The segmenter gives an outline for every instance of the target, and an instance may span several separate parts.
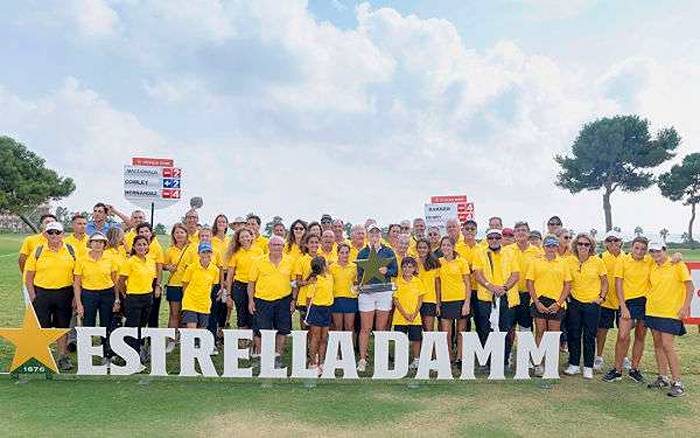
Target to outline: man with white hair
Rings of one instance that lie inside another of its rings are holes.
[[[445,226],[446,230],[446,234],[452,239],[455,245],[459,244],[462,240],[462,235],[460,231],[460,225],[458,219],[447,219]]]

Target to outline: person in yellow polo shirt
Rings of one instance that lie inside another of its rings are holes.
[[[165,261],[164,253],[163,249],[153,231],[151,224],[145,222],[138,225],[135,229],[138,236],[142,236],[147,238],[149,242],[149,248],[147,256],[155,262],[156,270],[156,275],[152,290],[154,293],[148,323],[149,327],[157,328],[159,326],[160,306],[162,300],[161,293],[162,288],[160,282],[163,265]],[[156,292],[156,285],[159,287]]]
[[[609,230],[604,237],[604,245],[606,249],[600,256],[604,263],[607,272],[608,284],[608,290],[604,300],[601,304],[601,311],[596,338],[596,354],[593,367],[595,371],[601,370],[604,365],[603,353],[605,347],[608,330],[619,324],[619,303],[616,291],[615,280],[615,267],[620,258],[626,255],[622,251],[622,242],[620,233],[614,230]],[[627,367],[629,367],[629,360],[627,360]]]
[[[27,259],[24,267],[26,272],[26,285],[29,297],[34,307],[40,325],[45,328],[68,328],[72,317],[74,293],[73,288],[73,271],[75,267],[75,252],[63,243],[63,227],[60,222],[54,221],[46,224],[43,234],[47,244],[36,246]],[[57,364],[60,370],[68,370],[72,368],[72,364],[67,355],[67,337],[63,336],[57,342],[59,357]]]
[[[540,344],[543,334],[548,331],[559,332],[572,280],[568,264],[563,258],[558,257],[560,241],[556,235],[547,235],[543,240],[543,246],[544,256],[533,259],[526,274],[526,284],[531,297],[531,314],[534,320],[536,343]],[[535,371],[535,376],[542,376],[544,372],[543,364],[536,364]]]
[[[417,263],[417,275],[420,279],[425,289],[420,311],[423,331],[435,331],[435,321],[439,313],[438,303],[441,289],[440,270],[440,262],[434,256],[430,248],[430,244],[428,240],[420,237],[416,243]]]
[[[665,245],[659,242],[652,242],[649,246],[649,252],[654,262],[650,274],[650,289],[647,297],[645,323],[651,330],[658,369],[658,375],[656,381],[648,385],[651,388],[657,388],[661,389],[670,387],[669,396],[678,397],[685,395],[685,389],[681,381],[681,372],[680,361],[674,346],[675,337],[686,333],[682,320],[690,315],[690,304],[694,290],[693,283],[687,266],[683,263],[673,264],[667,254]],[[671,379],[667,378],[670,369]]]
[[[108,341],[112,327],[113,313],[120,308],[120,300],[118,292],[115,286],[120,262],[104,252],[108,239],[100,232],[96,232],[88,239],[89,249],[84,256],[78,258],[74,270],[74,291],[77,313],[83,319],[82,326],[95,327],[99,313],[100,326],[106,328],[107,337],[102,338],[103,352],[103,360],[108,362],[111,356]]]
[[[520,272],[518,284],[519,302],[515,309],[515,323],[519,326],[520,330],[527,331],[532,331],[532,317],[530,313],[530,308],[531,298],[527,286],[526,275],[533,260],[543,255],[543,251],[540,247],[532,245],[529,240],[530,232],[529,224],[523,221],[515,222],[514,229],[515,243],[506,248],[511,251],[520,268]]]
[[[447,339],[452,341],[453,324],[457,324],[456,353],[450,348],[451,359],[458,365],[462,354],[462,342],[460,333],[464,331],[466,326],[466,318],[470,311],[470,298],[471,294],[466,292],[470,289],[470,270],[468,261],[456,252],[453,240],[446,236],[441,239],[440,247],[443,257],[439,259],[440,265],[441,292],[439,297],[440,315],[440,330],[447,332]]]
[[[249,311],[253,316],[253,324],[256,335],[255,340],[255,353],[260,354],[260,330],[277,330],[276,345],[277,357],[275,362],[278,367],[281,363],[281,359],[287,335],[291,332],[292,321],[291,316],[294,311],[294,299],[297,293],[296,286],[292,287],[293,273],[292,260],[283,254],[285,241],[277,236],[273,236],[268,243],[268,254],[257,259],[251,268],[248,285],[249,305]]]
[[[393,313],[392,325],[395,330],[406,334],[411,344],[412,354],[413,360],[408,368],[413,369],[417,369],[418,365],[422,340],[422,323],[420,311],[424,297],[426,293],[426,287],[417,275],[417,262],[415,258],[408,256],[401,261],[400,269],[401,273],[395,281],[396,285],[396,289],[393,297],[395,309]]]
[[[226,279],[226,289],[231,291],[231,298],[235,306],[237,317],[237,327],[240,329],[248,329],[252,327],[252,316],[248,310],[249,305],[247,288],[250,280],[250,271],[257,258],[264,256],[262,249],[253,245],[253,234],[248,228],[240,228],[234,235],[225,258],[228,260]]]
[[[569,352],[569,365],[563,372],[568,375],[575,375],[581,373],[580,361],[583,349],[583,379],[592,379],[596,337],[600,316],[600,304],[605,300],[608,290],[607,272],[603,260],[595,255],[596,243],[592,236],[587,233],[579,233],[572,242],[573,256],[564,258],[569,265],[572,279],[571,295],[566,315],[568,327],[567,336]]]
[[[87,218],[81,214],[75,214],[71,220],[72,234],[64,239],[64,243],[70,244],[75,249],[77,258],[85,256],[88,250],[88,235],[86,234]]]
[[[328,271],[326,258],[320,256],[315,256],[311,262],[311,273],[306,282],[310,282],[310,287],[307,293],[307,298],[306,305],[308,310],[306,319],[306,323],[309,327],[310,335],[310,341],[309,352],[311,368],[317,370],[319,375],[322,373],[325,356],[328,337],[328,332],[331,321],[331,308],[334,302],[333,287],[333,277]]]
[[[129,337],[126,339],[128,344],[137,351],[142,352],[141,345],[142,345],[141,328],[147,327],[155,293],[160,294],[160,285],[154,283],[157,273],[155,260],[148,256],[150,242],[148,238],[138,234],[134,239],[130,256],[122,265],[119,272],[118,287],[124,297],[125,317],[125,327],[138,327],[138,335],[137,339]],[[148,360],[145,348],[141,354],[142,363]]]
[[[357,256],[360,251],[366,246],[366,229],[361,224],[353,225],[350,231],[350,249],[349,262],[353,263],[357,260]]]
[[[39,233],[28,236],[23,241],[19,252],[18,261],[19,270],[22,275],[22,281],[23,291],[25,294],[25,301],[30,302],[26,289],[26,278],[25,267],[27,259],[35,250],[38,246],[47,244],[47,240],[44,234],[45,228],[48,223],[56,221],[56,217],[52,214],[45,214],[41,216],[39,223]]]
[[[477,330],[481,342],[484,346],[491,331],[496,324],[500,332],[509,332],[515,323],[515,309],[519,302],[519,297],[517,286],[519,278],[520,268],[512,252],[501,247],[502,237],[501,230],[493,229],[487,231],[486,238],[488,245],[487,249],[477,252],[473,264],[473,271],[479,285],[477,293],[477,301],[471,305],[479,308]],[[507,335],[505,346],[505,364],[508,365],[513,339]],[[497,309],[498,316],[497,322],[491,323],[491,314]]]
[[[329,267],[329,271],[333,278],[333,288],[334,302],[331,310],[333,325],[333,330],[354,332],[355,328],[355,318],[356,314],[359,310],[358,305],[357,291],[355,285],[357,277],[357,269],[355,264],[350,262],[350,246],[346,243],[340,243],[337,248],[338,258],[338,262]]]
[[[177,223],[172,226],[170,237],[170,246],[165,253],[163,269],[171,273],[165,285],[166,296],[169,306],[168,328],[179,328],[181,323],[181,319],[183,291],[182,279],[186,270],[188,262],[187,258],[188,250],[192,245],[189,241],[186,227],[183,224]],[[166,351],[171,352],[175,346],[175,341],[169,338]]]
[[[320,245],[318,251],[318,255],[323,257],[326,260],[328,267],[337,261],[337,253],[335,250],[335,236],[332,230],[327,230],[322,233],[320,241]]]
[[[146,215],[144,211],[140,210],[135,210],[131,213],[130,220],[130,228],[125,232],[124,239],[124,244],[126,248],[127,252],[130,252],[133,242],[133,241],[137,234],[135,230],[137,226],[142,223],[146,222]]]
[[[188,266],[182,278],[183,291],[182,310],[182,322],[189,328],[207,328],[209,321],[209,315],[211,307],[211,291],[214,284],[218,279],[220,274],[218,266],[213,263],[213,246],[208,242],[201,242],[198,246],[198,260]]]
[[[254,236],[253,245],[259,247],[266,255],[268,252],[268,239],[260,234],[261,222],[261,218],[254,214],[249,214],[247,217],[247,228],[253,232]]]
[[[184,224],[188,231],[188,238],[191,244],[196,247],[199,243],[199,216],[197,211],[194,207],[186,212],[184,220]]]
[[[296,286],[300,289],[296,300],[296,309],[299,310],[300,326],[304,330],[308,328],[305,323],[306,315],[306,294],[309,288],[305,279],[311,274],[311,260],[318,255],[320,244],[320,237],[314,234],[307,233],[303,240],[302,253],[304,254],[296,260],[294,266],[294,275],[296,279]]]
[[[307,230],[306,222],[300,219],[296,219],[290,226],[290,231],[288,234],[284,252],[288,256],[295,260],[302,255],[302,240]]]

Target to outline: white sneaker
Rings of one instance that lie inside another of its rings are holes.
[[[627,357],[626,356],[623,360],[623,368],[627,370],[631,369],[631,362],[629,358]]]
[[[594,360],[593,369],[597,371],[599,371],[603,368],[604,362],[604,360],[602,356],[596,356]]]
[[[218,348],[214,347],[212,352],[211,355],[216,356],[219,354]]]
[[[570,364],[563,372],[564,372],[564,374],[571,376],[576,375],[581,373],[580,366],[575,366]]]
[[[318,376],[320,375],[319,370],[319,369],[318,365],[310,365],[309,368],[309,370],[314,371],[314,374]]]
[[[175,348],[176,344],[174,340],[173,341],[172,339],[167,341],[166,348],[165,350],[168,354],[173,352]]]
[[[541,365],[536,365],[534,368],[534,376],[538,377],[542,377],[543,376],[545,371],[544,366],[540,364]]]
[[[586,379],[593,379],[593,368],[588,367],[584,367],[583,370],[583,378]]]
[[[367,367],[367,362],[365,359],[361,359],[358,361],[357,370],[359,372],[365,372]]]
[[[409,369],[418,369],[419,363],[419,359],[417,358],[415,358],[409,366]]]

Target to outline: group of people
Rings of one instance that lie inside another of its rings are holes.
[[[452,363],[459,368],[462,355],[461,332],[475,330],[483,344],[492,331],[506,332],[505,361],[509,363],[516,330],[533,330],[538,344],[546,331],[561,331],[561,349],[568,352],[568,364],[563,373],[589,379],[605,365],[602,357],[609,328],[618,327],[613,367],[601,377],[608,382],[622,379],[624,369],[634,382],[645,381],[640,369],[647,327],[651,330],[659,375],[648,387],[668,390],[670,396],[685,395],[674,340],[685,333],[682,319],[688,315],[693,286],[689,272],[679,254],[669,255],[664,244],[636,237],[625,253],[621,235],[613,230],[605,234],[602,253],[590,233],[571,234],[556,215],[549,219],[544,236],[522,221],[507,229],[498,217],[489,218],[484,240],[477,241],[477,222],[448,220],[443,228],[427,226],[422,218],[389,225],[385,233],[372,218],[347,230],[342,220],[324,214],[319,222],[297,219],[288,226],[275,222],[270,238],[260,235],[261,219],[253,214],[230,221],[223,213],[215,217],[211,227],[202,227],[195,208],[170,230],[170,246],[164,250],[140,209],[128,216],[108,205],[97,203],[90,218],[79,215],[72,217],[72,235],[66,236],[62,226],[51,214],[41,217],[41,233],[25,238],[18,260],[28,295],[42,326],[68,328],[75,315],[84,326],[100,326],[157,327],[163,293],[169,306],[168,327],[208,328],[218,342],[234,313],[237,328],[254,330],[253,359],[260,354],[259,330],[277,330],[276,349],[279,363],[297,312],[301,329],[309,331],[308,365],[322,372],[329,329],[356,332],[358,372],[367,371],[371,332],[395,329],[408,335],[416,368],[423,332],[437,330],[447,332]],[[65,371],[72,367],[65,338],[58,341],[59,367]],[[146,365],[149,353],[140,337],[130,341]],[[103,341],[105,361],[113,360],[107,339]],[[532,364],[535,376],[544,374],[544,363]],[[168,343],[168,352],[177,347],[174,339]],[[371,258],[380,268],[367,269]],[[106,219],[117,214],[121,224]],[[632,360],[626,359],[632,343]]]

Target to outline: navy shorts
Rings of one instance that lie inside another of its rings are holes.
[[[443,319],[460,319],[466,316],[462,316],[462,308],[464,304],[464,300],[457,301],[450,301],[441,303],[441,312],[440,317]]]
[[[534,303],[532,303],[530,307],[531,317],[535,318],[556,321],[561,321],[563,317],[565,312],[563,308],[561,308],[554,314],[546,313],[542,313],[538,311]],[[546,307],[550,306],[557,301],[548,297],[544,297],[540,296],[538,298],[540,302]]]
[[[56,289],[45,289],[35,285],[35,299],[32,303],[38,320],[42,328],[69,328],[73,313],[73,297],[74,292],[72,286]]]
[[[183,288],[180,286],[166,286],[166,300],[170,302],[181,302],[183,298]]]
[[[637,321],[644,320],[645,316],[646,297],[640,297],[631,299],[624,301],[629,311],[631,319]]]
[[[618,310],[614,309],[606,308],[601,306],[600,311],[600,317],[598,325],[598,329],[609,329],[619,326],[619,314]]]
[[[408,335],[409,341],[422,341],[422,327],[419,325],[394,325],[394,329],[395,331],[404,333]]]
[[[358,298],[342,297],[336,297],[332,306],[331,307],[331,313],[338,313],[349,314],[358,312]]]
[[[645,323],[648,328],[661,332],[666,333],[672,334],[678,336],[683,336],[686,332],[684,325],[681,320],[670,318],[666,318],[649,316],[645,316]]]
[[[256,335],[260,334],[259,330],[277,330],[279,335],[288,335],[291,331],[292,321],[290,307],[292,296],[288,296],[277,300],[269,301],[258,298],[254,298],[256,310],[255,314],[253,315],[254,327]]]
[[[232,299],[233,299],[237,317],[237,328],[252,328],[253,318],[249,311],[249,299],[247,289],[248,284],[238,281],[234,281],[232,285]]]
[[[331,322],[331,306],[322,306],[312,305],[308,311],[306,318],[307,324],[311,326],[324,327],[329,327]]]
[[[433,317],[437,316],[436,313],[436,304],[434,303],[422,303],[420,310],[420,315],[423,316],[429,316]]]
[[[182,311],[182,316],[181,320],[183,324],[188,324],[193,323],[197,325],[197,328],[207,328],[209,319],[209,314],[186,310]]]
[[[530,307],[531,297],[529,292],[519,292],[519,296],[520,302],[515,308],[515,323],[522,328],[532,328],[532,317],[530,311]]]

